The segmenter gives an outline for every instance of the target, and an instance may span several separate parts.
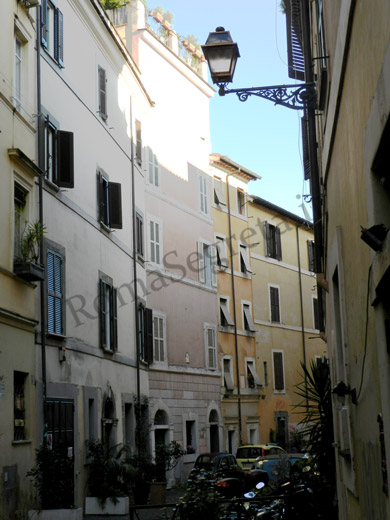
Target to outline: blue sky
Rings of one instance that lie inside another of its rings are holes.
[[[262,176],[261,180],[250,183],[248,191],[296,214],[307,218],[311,213],[311,205],[303,202],[302,195],[310,192],[308,183],[303,181],[302,157],[300,135],[300,119],[302,112],[276,106],[269,101],[253,97],[241,103],[234,93],[221,97],[216,93],[210,104],[210,118],[212,151],[229,157],[234,161]],[[295,83],[287,75],[286,29],[285,15],[280,10],[280,0],[248,0],[241,2],[234,0],[197,0],[193,2],[182,0],[157,0],[156,4],[148,0],[149,10],[159,6],[173,14],[173,27],[180,36],[195,35],[200,44],[204,44],[209,32],[214,31],[217,26],[222,26],[229,30],[234,41],[238,43],[241,56],[238,60],[232,88],[254,87]]]

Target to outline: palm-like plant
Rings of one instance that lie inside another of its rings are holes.
[[[299,410],[298,413],[303,413],[304,417],[299,423],[302,427],[300,431],[307,440],[307,446],[311,452],[315,455],[320,474],[330,482],[334,482],[335,476],[335,461],[333,443],[333,423],[331,391],[331,384],[328,364],[325,362],[318,363],[313,360],[310,364],[310,369],[302,363],[303,379],[296,387],[295,393],[303,400],[293,407]]]

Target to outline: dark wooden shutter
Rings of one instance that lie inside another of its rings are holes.
[[[274,287],[270,287],[270,291],[271,313],[271,321],[274,322],[280,322],[279,300],[279,292],[278,288]]]
[[[266,242],[266,253],[268,257],[272,256],[271,247],[271,237],[270,226],[268,222],[265,222],[265,226]]]
[[[315,272],[315,250],[314,243],[312,240],[308,240],[307,242],[308,248],[308,253],[309,269],[310,271]]]
[[[282,258],[281,238],[281,233],[280,228],[276,226],[275,229],[275,253],[276,259],[281,260]]]
[[[58,162],[58,185],[61,187],[70,188],[74,188],[74,135],[72,132],[62,131],[57,131],[57,140]]]
[[[113,351],[117,350],[118,346],[117,325],[117,289],[112,287],[110,289],[111,312],[111,345]]]
[[[105,190],[106,190],[105,184],[107,181],[103,177],[102,173],[98,172],[97,176],[98,184],[98,197],[99,221],[108,226],[107,209],[107,205],[106,194]]]
[[[100,344],[101,348],[106,348],[106,343],[105,339],[106,337],[106,327],[105,316],[106,312],[105,303],[105,285],[104,281],[100,279],[99,282],[99,308],[100,330]]]
[[[146,308],[144,310],[144,319],[145,329],[144,327],[145,335],[144,344],[145,346],[144,351],[145,357],[145,361],[149,363],[153,363],[153,314],[152,309]]]
[[[281,352],[274,352],[273,354],[274,368],[274,382],[275,390],[284,390],[284,385],[283,362],[283,356]]]
[[[313,300],[313,304],[314,322],[314,328],[318,330],[320,329],[319,311],[318,300],[319,299],[315,298]]]
[[[307,117],[303,116],[301,119],[302,144],[302,156],[304,172],[304,179],[306,180],[310,179],[311,174],[310,167],[309,147],[308,134],[308,128],[307,123],[308,125]]]
[[[304,64],[302,29],[300,0],[286,0],[286,18],[287,40],[288,64],[288,74],[290,78],[304,80],[305,67]]]
[[[122,216],[121,193],[121,184],[117,183],[109,182],[109,224],[110,228],[117,229],[122,229]]]
[[[107,114],[106,91],[106,72],[104,68],[98,67],[98,71],[99,93],[99,112],[102,119],[106,120],[107,118]]]
[[[42,0],[41,7],[41,42],[44,47],[47,48],[48,44],[47,39],[47,0]]]

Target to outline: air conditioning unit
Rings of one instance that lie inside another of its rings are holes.
[[[24,3],[27,8],[28,9],[39,6],[41,4],[41,0],[24,0]]]

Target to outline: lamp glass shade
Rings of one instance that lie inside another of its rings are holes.
[[[237,44],[233,42],[229,32],[227,31],[218,31],[210,33],[205,45],[201,47],[209,66],[211,76],[213,83],[227,83],[232,82],[238,56],[240,56]]]

